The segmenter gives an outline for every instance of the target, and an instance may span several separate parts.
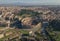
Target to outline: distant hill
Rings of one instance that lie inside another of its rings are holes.
[[[44,5],[41,3],[26,3],[14,2],[16,3],[12,3],[0,4],[0,6],[39,6],[50,7],[55,7],[59,6],[60,8],[60,5]]]
[[[29,3],[25,3],[15,2],[17,3],[12,3],[0,4],[0,6],[38,6],[42,4],[37,4]]]

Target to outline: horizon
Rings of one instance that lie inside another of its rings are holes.
[[[19,5],[20,3],[26,5],[26,4],[29,5],[60,5],[60,0],[0,0],[0,4],[12,4],[10,5],[15,4]]]

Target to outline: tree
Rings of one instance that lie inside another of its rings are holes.
[[[17,18],[15,18],[13,23],[10,25],[17,28],[22,28],[22,24],[21,20],[20,20]]]

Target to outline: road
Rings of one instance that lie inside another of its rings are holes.
[[[40,23],[35,26],[37,27],[34,27],[30,30],[34,32],[35,32],[41,29],[41,23]]]

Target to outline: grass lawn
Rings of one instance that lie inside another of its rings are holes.
[[[20,30],[19,32],[23,33],[24,34],[28,34],[30,32],[26,30]]]

